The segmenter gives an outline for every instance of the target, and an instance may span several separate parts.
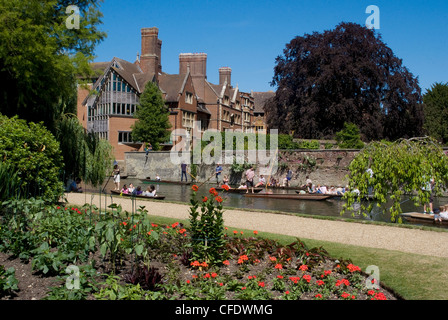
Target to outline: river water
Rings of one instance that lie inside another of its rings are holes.
[[[351,212],[347,212],[342,215],[340,213],[343,208],[344,201],[340,199],[334,199],[319,201],[302,200],[280,199],[254,198],[246,197],[242,194],[219,192],[224,199],[224,207],[255,209],[278,211],[292,213],[349,218],[363,220],[369,220],[386,222],[390,222],[390,215],[387,213],[383,214],[380,208],[376,208],[367,216],[357,214],[353,216]],[[157,190],[157,194],[166,196],[165,200],[189,203],[192,192],[191,185],[183,185],[164,183],[154,184]],[[144,191],[150,184],[142,182],[141,180],[133,178],[121,179],[120,186],[132,184],[136,187],[140,185]],[[96,192],[102,191],[108,193],[115,187],[111,178],[101,186],[96,189],[87,188],[86,191]],[[423,212],[423,207],[415,207],[412,201],[404,201],[401,205],[403,212]],[[209,196],[208,189],[217,185],[205,183],[197,193],[197,199],[201,199],[204,196]],[[448,203],[448,197],[435,198],[434,208]],[[294,190],[285,190],[279,189],[272,192],[286,194],[296,194]],[[386,209],[390,207],[391,203],[385,205]],[[438,226],[438,224],[428,224],[431,226]]]

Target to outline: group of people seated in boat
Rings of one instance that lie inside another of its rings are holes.
[[[139,186],[138,186],[135,188],[132,183],[129,186],[129,187],[125,184],[123,187],[121,191],[121,193],[126,194],[141,196],[145,196],[152,197],[156,196],[156,190],[154,186],[155,185],[151,185],[145,190],[147,191],[142,191],[141,187]]]

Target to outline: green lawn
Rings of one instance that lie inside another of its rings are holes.
[[[400,252],[390,250],[367,248],[358,246],[341,244],[338,243],[301,238],[309,248],[321,246],[330,253],[331,257],[349,259],[355,264],[361,267],[363,271],[370,265],[376,265],[379,269],[381,282],[393,290],[405,299],[412,300],[446,300],[446,289],[448,286],[448,258],[441,258]],[[258,236],[274,239],[282,243],[288,244],[296,240],[294,237],[286,236],[275,234],[259,232]],[[176,219],[153,216],[154,222],[161,224],[171,223],[178,221],[188,225],[188,221],[183,221]],[[238,229],[238,231],[243,231],[244,235],[253,235],[251,230]],[[233,234],[234,228],[229,228],[229,233]]]

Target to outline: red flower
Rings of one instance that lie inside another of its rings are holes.
[[[197,185],[193,185],[192,188],[192,190],[196,192],[197,190],[198,192],[199,187]]]
[[[212,187],[212,188],[209,189],[209,193],[213,194],[216,193],[216,189]]]
[[[228,260],[226,260],[222,262],[224,265],[229,265],[230,264]]]
[[[219,203],[220,203],[224,200],[219,196],[218,196],[214,199]]]
[[[252,232],[256,235],[258,234],[258,231],[257,232],[256,230]]]
[[[316,294],[315,297],[318,298],[322,298],[322,295],[320,294]]]
[[[360,267],[358,266],[352,265],[354,264],[351,264],[347,265],[347,267],[351,273],[352,272],[361,271]]]
[[[324,285],[325,283],[325,282],[321,280],[317,280],[316,283],[318,286]]]
[[[275,269],[283,269],[282,264],[276,264],[275,267]]]
[[[311,279],[311,276],[309,275],[304,275],[302,278],[304,279],[309,283]]]
[[[172,228],[174,228],[178,226],[179,224],[179,222],[176,222],[172,224]]]
[[[228,185],[222,185],[221,188],[227,191],[230,189]]]
[[[202,201],[205,202],[209,199],[205,196]]]
[[[299,270],[305,271],[308,270],[308,266],[306,265],[301,265],[299,268]]]
[[[260,287],[265,287],[265,283],[263,282],[259,282],[258,285]]]

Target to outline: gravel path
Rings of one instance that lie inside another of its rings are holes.
[[[440,232],[403,228],[388,226],[326,220],[278,214],[237,210],[224,210],[224,222],[227,227],[241,228],[286,235],[306,239],[312,239],[373,248],[377,248],[440,257],[448,257],[448,232]],[[189,219],[189,206],[156,200],[136,199],[135,207],[144,206],[150,215],[181,219]],[[70,193],[65,196],[70,204],[82,205],[86,203],[92,203],[103,208],[111,203],[111,197],[101,197],[101,203],[98,195]],[[123,210],[132,211],[132,204],[129,198],[114,197],[114,202],[121,205]]]

